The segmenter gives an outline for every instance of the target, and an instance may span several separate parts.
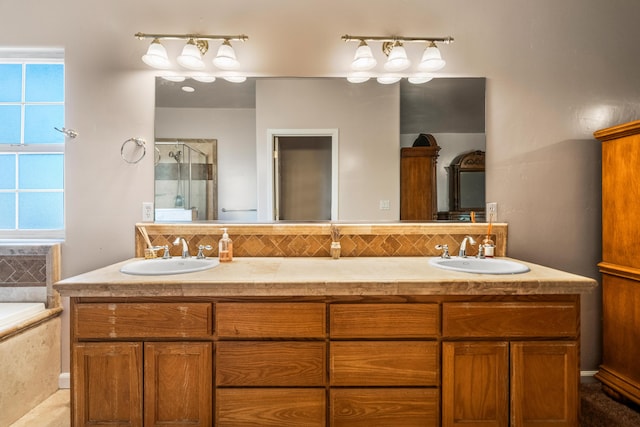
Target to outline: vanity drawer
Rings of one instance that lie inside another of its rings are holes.
[[[218,336],[222,338],[324,338],[326,334],[326,309],[324,303],[217,303],[216,308],[216,324]]]
[[[326,427],[326,396],[325,389],[299,388],[235,388],[231,389],[219,388],[216,393],[215,409],[215,427],[261,426],[296,427]]]
[[[577,303],[565,302],[522,302],[504,303],[479,302],[475,303],[443,303],[443,337],[478,337],[482,338],[539,337],[574,337],[578,335],[579,321],[579,311]]]
[[[437,304],[402,303],[404,304],[331,304],[330,309],[330,321],[329,332],[331,338],[423,338],[436,337],[438,333],[438,325],[439,313]]]
[[[405,427],[419,426],[423,427],[438,426],[439,416],[439,395],[437,389],[414,388],[395,388],[351,389],[330,389],[330,427],[368,427],[380,425],[400,426]]]
[[[373,342],[357,341],[339,341],[330,343],[330,386],[436,386],[438,381],[438,346],[437,342],[409,341],[377,341]]]
[[[216,346],[216,382],[218,386],[324,386],[326,382],[326,342],[265,342],[243,341],[218,342]]]
[[[73,327],[75,338],[81,339],[160,338],[177,338],[204,337],[212,335],[212,305],[208,303],[85,303],[74,305]]]

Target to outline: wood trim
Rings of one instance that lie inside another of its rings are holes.
[[[640,120],[638,120],[596,131],[594,134],[595,138],[603,142],[627,136],[638,134],[640,133]]]

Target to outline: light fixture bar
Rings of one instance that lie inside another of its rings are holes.
[[[178,40],[186,40],[190,39],[199,40],[213,40],[244,41],[248,40],[248,36],[243,34],[237,35],[212,35],[190,34],[153,34],[137,32],[134,36],[141,40],[147,38],[153,39]]]
[[[421,37],[385,36],[365,36],[343,35],[342,40],[346,42],[349,41],[369,41],[390,42],[394,42],[398,41],[403,42],[436,42],[440,43],[449,44],[453,42],[454,38],[450,36],[444,37]]]

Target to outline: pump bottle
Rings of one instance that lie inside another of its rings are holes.
[[[219,252],[219,262],[231,262],[233,258],[233,244],[227,232],[227,228],[222,228],[223,233],[222,237],[219,241],[218,254]]]

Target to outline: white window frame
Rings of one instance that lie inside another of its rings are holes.
[[[64,49],[58,48],[0,48],[0,64],[18,63],[29,64],[46,63],[53,64],[58,63],[64,65]],[[65,155],[65,143],[49,144],[24,144],[24,132],[21,132],[21,140],[20,144],[0,144],[0,154],[14,154],[18,155],[27,153],[32,154],[48,154],[53,153]],[[24,230],[17,229],[11,230],[4,230],[0,229],[0,239],[35,239],[39,240],[52,239],[58,240],[65,238],[66,222],[66,215],[63,216],[63,229],[46,229]],[[64,197],[66,184],[63,183],[63,187],[62,192]],[[66,212],[66,204],[63,200],[63,212]],[[63,104],[66,105],[66,96]],[[24,120],[24,114],[22,114],[22,120]],[[64,182],[64,170],[63,172],[63,182]]]

